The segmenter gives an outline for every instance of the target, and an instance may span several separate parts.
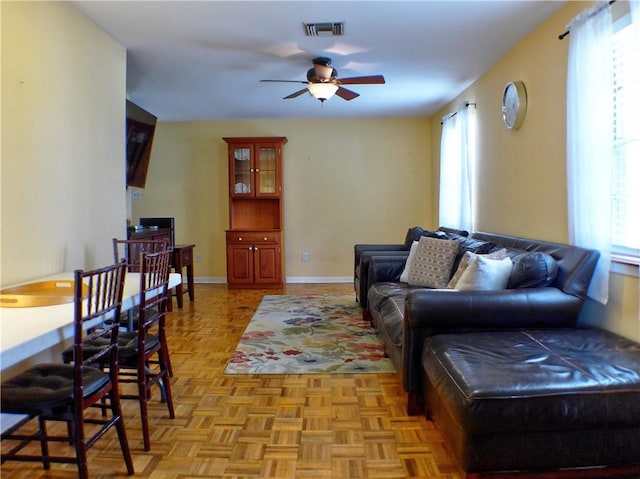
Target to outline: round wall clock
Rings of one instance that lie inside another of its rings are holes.
[[[513,82],[509,82],[505,87],[502,98],[502,115],[505,126],[509,129],[516,130],[521,127],[525,117],[527,108],[527,97],[525,85],[522,81],[517,81]]]

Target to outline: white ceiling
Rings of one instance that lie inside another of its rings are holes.
[[[224,119],[392,117],[430,116],[454,98],[523,38],[563,5],[565,1],[520,0],[496,1],[429,0],[399,1],[99,1],[81,0],[70,2],[127,49],[127,93],[130,99],[157,116],[162,121],[187,121]],[[341,78],[382,73],[386,80],[386,85],[349,85],[360,97],[348,102],[336,96],[323,104],[306,94],[294,99],[283,100],[284,96],[305,87],[294,83],[260,83],[261,79],[305,80],[312,58],[328,55]],[[303,26],[305,22],[345,22],[344,35],[340,37],[306,37]]]

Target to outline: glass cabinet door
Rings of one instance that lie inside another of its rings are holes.
[[[251,147],[236,147],[234,150],[234,194],[251,194]]]
[[[273,195],[277,194],[276,174],[276,146],[259,146],[257,153],[256,178],[256,186],[257,194],[262,195]]]

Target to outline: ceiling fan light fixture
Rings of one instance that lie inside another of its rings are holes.
[[[334,77],[334,71],[333,67],[325,65],[317,64],[313,66],[315,74],[321,81],[327,81]]]
[[[332,83],[325,82],[321,83],[313,83],[309,84],[308,89],[310,94],[315,98],[323,102],[329,99],[334,96],[338,89],[338,85]]]

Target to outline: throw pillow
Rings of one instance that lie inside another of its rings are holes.
[[[426,236],[434,238],[445,239],[452,239],[451,237],[455,233],[450,233],[443,231],[439,230],[435,231],[427,230],[417,226],[409,229],[405,238],[404,249],[409,250],[414,241],[418,241],[422,236]]]
[[[431,232],[422,228],[418,226],[414,226],[408,230],[405,238],[404,247],[405,250],[410,250],[411,246],[414,241],[419,241],[420,237],[427,234]]]
[[[408,278],[410,266],[412,262],[418,243],[418,241],[413,241],[411,245],[404,269],[400,276],[400,281],[403,282],[408,283]]]
[[[432,238],[424,236],[420,238],[413,258],[409,268],[408,281],[410,285],[431,287],[432,288],[446,288],[451,272],[452,266],[458,250],[459,244],[459,240],[447,240]]]
[[[459,239],[460,243],[459,250],[453,265],[452,272],[456,271],[464,255],[464,253],[468,251],[477,254],[487,254],[499,248],[495,243],[476,239],[472,237],[466,237],[454,234],[452,239]]]
[[[551,285],[555,279],[558,272],[558,266],[556,260],[548,254],[541,252],[529,252],[512,256],[513,267],[508,284],[508,288],[524,288],[543,287]]]
[[[506,258],[498,260],[494,259],[489,259],[482,255],[478,255],[475,260],[469,265],[460,278],[456,285],[456,289],[461,290],[501,290],[506,288],[512,269],[512,262],[510,258]]]
[[[471,263],[476,260],[479,255],[468,251],[464,253],[464,254],[457,267],[456,271],[453,276],[449,282],[447,287],[450,289],[455,289],[457,283],[462,275]],[[507,252],[506,248],[501,249],[485,255],[484,256],[489,259],[503,259],[507,257]]]

